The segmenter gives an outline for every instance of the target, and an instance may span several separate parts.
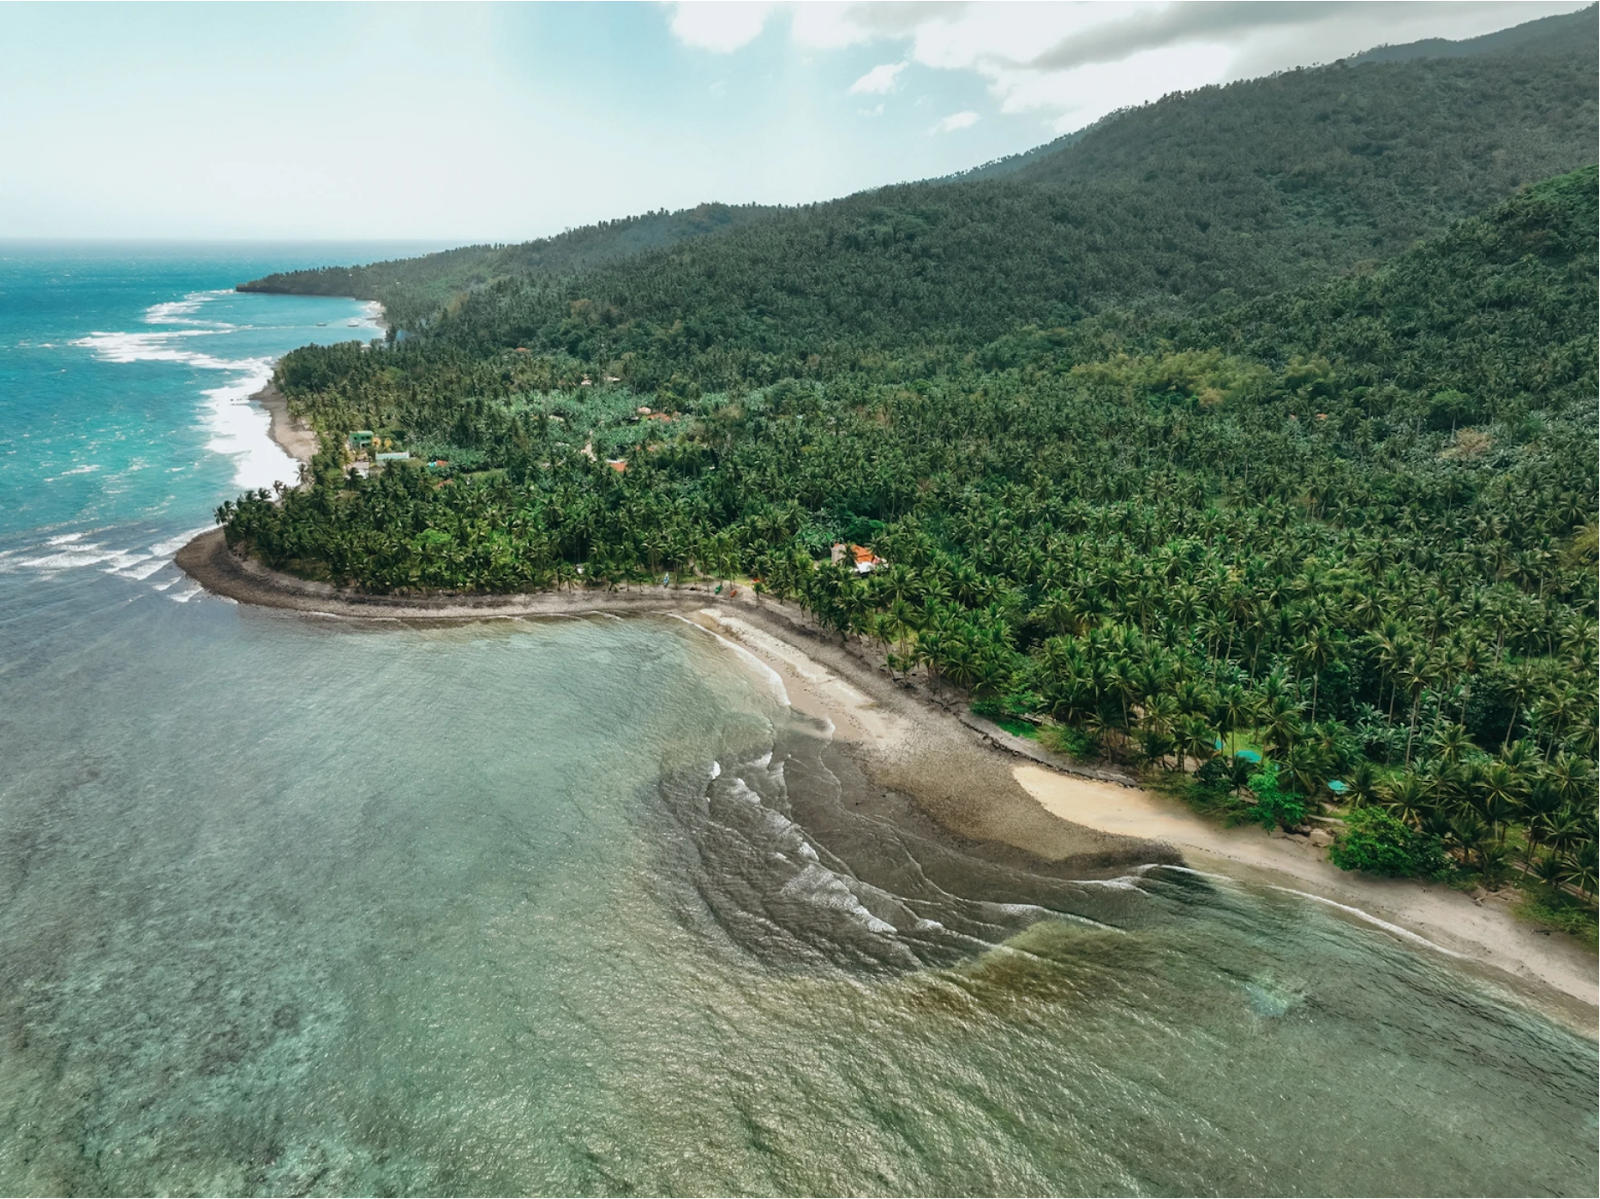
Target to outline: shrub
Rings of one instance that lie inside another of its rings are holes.
[[[1342,870],[1358,870],[1380,875],[1404,877],[1440,877],[1449,871],[1449,862],[1439,838],[1414,830],[1385,810],[1373,806],[1353,810],[1347,817],[1347,832],[1329,849],[1329,859]]]
[[[1274,827],[1293,828],[1303,823],[1306,816],[1306,798],[1298,793],[1281,789],[1276,765],[1269,765],[1249,776],[1247,784],[1255,799],[1255,804],[1243,813],[1245,818],[1269,830]]]
[[[1207,759],[1195,772],[1195,780],[1202,788],[1219,796],[1224,795],[1243,783],[1246,776],[1238,771],[1237,764],[1243,761],[1237,758],[1231,760],[1220,754]]]

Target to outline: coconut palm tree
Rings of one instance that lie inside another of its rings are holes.
[[[1563,882],[1578,889],[1581,897],[1587,900],[1596,893],[1597,881],[1597,843],[1591,838],[1578,844],[1573,851],[1564,861],[1565,868],[1561,877]]]

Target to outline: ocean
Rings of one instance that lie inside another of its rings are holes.
[[[349,301],[235,294],[232,284],[276,269],[386,257],[395,247],[0,245],[0,1193],[706,1193],[1593,1194],[1596,1188],[1596,1049],[1489,980],[1323,904],[1165,867],[1079,882],[992,864],[861,799],[866,787],[821,728],[790,710],[778,684],[704,632],[666,617],[420,624],[340,621],[243,607],[205,594],[172,565],[173,553],[236,492],[294,476],[249,397],[292,346],[377,335],[365,306]]]

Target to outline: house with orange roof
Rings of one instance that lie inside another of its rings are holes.
[[[881,566],[886,565],[885,561],[876,555],[870,548],[854,544],[837,543],[832,546],[831,559],[834,564],[841,564],[847,561],[852,562],[855,573],[866,574]]]

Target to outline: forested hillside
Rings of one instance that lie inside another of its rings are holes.
[[[1532,868],[1593,888],[1596,608],[1595,542],[1596,174],[1592,168],[1536,188],[1377,271],[1119,340],[1089,361],[1080,338],[1024,328],[931,378],[903,378],[892,364],[672,403],[668,421],[637,416],[638,395],[620,387],[549,389],[558,362],[511,352],[474,356],[447,342],[297,350],[279,373],[293,404],[333,436],[305,492],[247,498],[223,511],[230,542],[277,566],[361,587],[507,590],[682,574],[753,575],[845,632],[882,638],[901,670],[917,669],[1020,716],[1046,717],[1076,751],[1168,764],[1211,757],[1218,737],[1248,738],[1283,774],[1252,786],[1293,815],[1334,778],[1394,811],[1422,847],[1497,878],[1509,868],[1508,832]],[[371,480],[344,476],[337,434],[357,420],[454,460],[439,469],[392,469]],[[839,538],[871,544],[891,565],[864,578],[828,564],[825,549]],[[1235,767],[1221,760],[1192,785],[1226,805]]]
[[[695,243],[611,264],[572,279],[514,278],[481,289],[436,324],[435,335],[474,354],[512,346],[566,354],[648,391],[670,384],[674,375],[695,386],[766,385],[788,376],[824,378],[876,354],[945,356],[971,351],[1024,322],[1064,326],[1113,307],[1165,313],[1218,305],[1369,265],[1508,195],[1516,185],[1594,161],[1596,51],[1592,40],[1564,54],[1537,56],[1537,71],[1517,55],[1306,71],[1171,99],[1130,113],[1013,176],[945,184],[902,185],[776,215]]]
[[[1363,811],[1342,861],[1394,871],[1502,877],[1516,869],[1595,891],[1597,282],[1594,40],[1565,54],[1498,55],[1328,69],[1199,93],[1128,114],[1065,148],[1055,182],[1005,178],[898,187],[762,219],[570,276],[526,275],[481,286],[390,348],[306,347],[282,360],[277,384],[326,439],[305,490],[248,496],[221,511],[229,544],[277,568],[373,591],[519,590],[689,576],[753,578],[844,634],[880,640],[895,670],[921,673],[1074,752],[1164,768],[1199,803],[1290,825],[1339,786]],[[414,460],[366,479],[348,470],[343,434],[358,427],[411,451]],[[863,576],[828,560],[837,540],[869,545],[888,564]],[[1521,178],[1538,162],[1557,164],[1543,183]],[[1259,768],[1219,746],[1261,755]]]
[[[1428,57],[1465,57],[1516,50],[1536,52],[1564,52],[1569,42],[1595,39],[1598,31],[1596,6],[1592,5],[1578,12],[1544,17],[1510,28],[1472,38],[1457,40],[1435,38],[1409,43],[1380,46],[1353,56],[1349,61],[1353,64],[1373,62],[1396,62]]]
[[[1501,51],[1462,58],[1328,67],[1176,95],[1108,119],[1003,175],[889,187],[830,203],[781,210],[708,208],[599,226],[521,247],[474,249],[356,270],[272,277],[246,287],[345,292],[386,301],[392,323],[413,330],[460,292],[439,332],[473,351],[509,346],[567,353],[650,390],[677,374],[710,387],[832,372],[865,353],[972,348],[1025,321],[1061,325],[1114,305],[1176,310],[1195,304],[1223,305],[1382,260],[1530,183],[1595,161],[1597,136],[1595,9],[1550,22],[1551,32]]]
[[[240,285],[237,290],[343,296],[383,302],[390,324],[401,328],[416,323],[449,302],[453,296],[502,277],[535,274],[568,275],[617,259],[747,223],[776,211],[768,206],[709,203],[674,212],[663,211],[597,223],[552,237],[520,244],[468,246],[424,256],[349,267],[334,267],[274,274]]]
[[[1154,184],[1177,193],[1217,192],[1235,226],[1261,233],[1288,226],[1315,239],[1305,256],[1386,257],[1410,241],[1505,195],[1514,187],[1594,159],[1597,10],[1588,9],[1574,29],[1505,51],[1460,58],[1332,66],[1173,95],[1107,123],[1090,135],[1020,170],[1016,178],[1064,185],[1116,187],[1135,193]]]

